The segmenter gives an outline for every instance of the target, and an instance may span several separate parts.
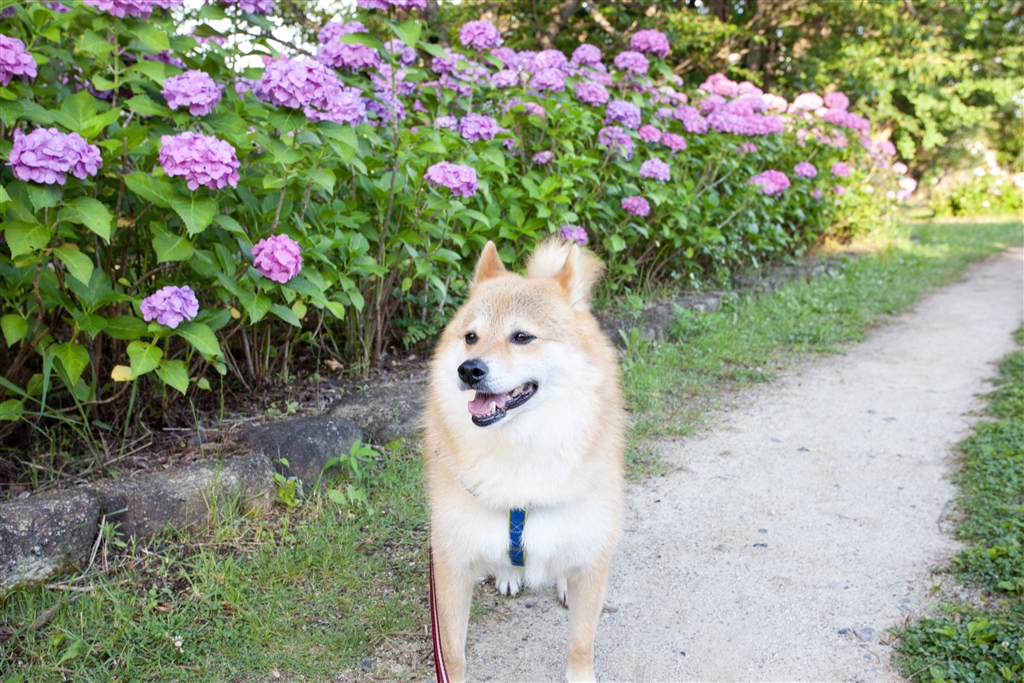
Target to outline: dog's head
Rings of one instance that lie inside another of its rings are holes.
[[[594,367],[586,352],[595,342],[591,337],[596,329],[589,311],[590,294],[603,269],[595,258],[574,245],[553,239],[540,245],[528,263],[527,278],[506,270],[493,243],[488,242],[477,264],[469,299],[445,330],[433,370],[448,396],[470,398],[466,418],[481,428],[497,424],[520,414],[541,409],[548,400],[562,400],[590,382]]]

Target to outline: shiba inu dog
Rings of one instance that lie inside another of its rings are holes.
[[[492,575],[500,592],[515,595],[521,586],[540,587],[554,582],[561,601],[569,607],[570,634],[567,671],[568,681],[594,680],[593,655],[595,634],[604,600],[610,561],[622,530],[624,418],[616,352],[588,308],[591,291],[603,270],[596,258],[572,244],[554,240],[542,243],[528,262],[527,277],[506,271],[493,243],[488,242],[477,264],[469,299],[443,332],[431,364],[423,447],[429,501],[436,625],[444,666],[451,681],[464,681],[467,628],[474,583]]]

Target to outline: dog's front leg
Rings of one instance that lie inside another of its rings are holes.
[[[582,568],[569,572],[566,576],[566,582],[570,627],[570,638],[568,655],[567,678],[570,683],[596,680],[593,666],[594,642],[596,631],[604,602],[610,561],[602,559],[596,567]]]
[[[464,568],[456,567],[441,554],[435,554],[433,560],[436,605],[444,666],[450,682],[457,683],[465,680],[465,647],[472,596],[475,581]]]

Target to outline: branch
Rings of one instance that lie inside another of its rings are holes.
[[[553,46],[553,40],[567,24],[570,18],[576,11],[579,5],[579,0],[565,0],[550,11],[553,17],[547,26],[545,31],[540,38],[540,44],[545,49],[551,49]]]

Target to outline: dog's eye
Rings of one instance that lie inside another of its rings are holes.
[[[465,341],[467,345],[471,345],[475,344],[478,340],[477,334],[473,332],[470,332],[465,335]]]
[[[536,338],[536,337],[528,333],[519,331],[513,334],[511,338],[511,342],[517,344],[527,344]]]

